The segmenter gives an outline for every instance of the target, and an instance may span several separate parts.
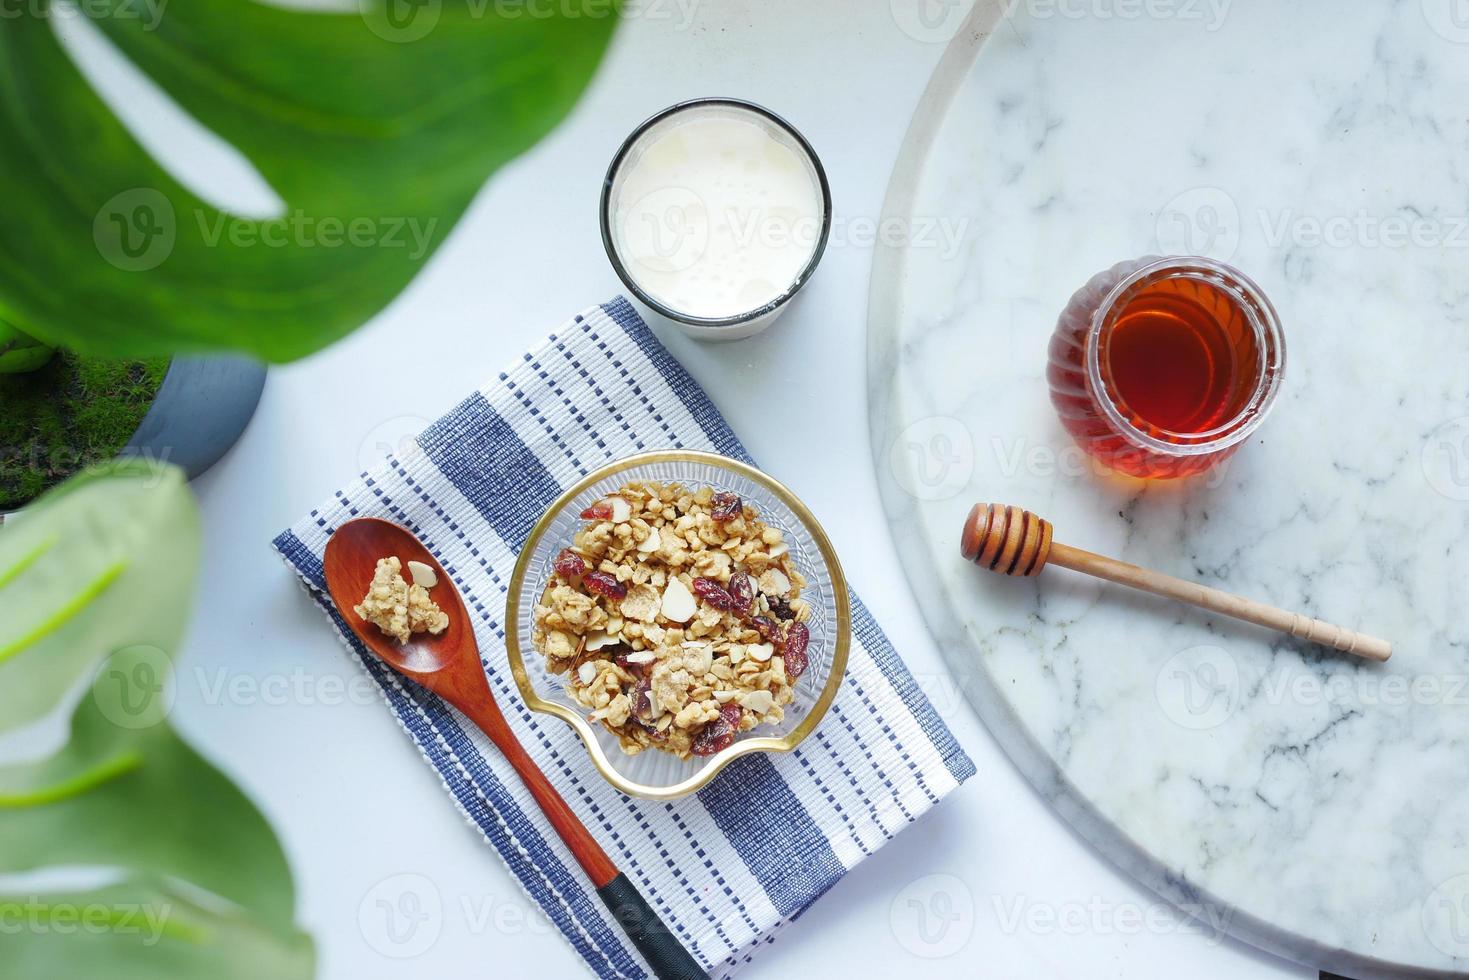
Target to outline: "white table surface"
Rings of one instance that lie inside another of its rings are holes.
[[[704,385],[763,466],[790,484],[818,512],[845,558],[850,577],[978,766],[980,775],[841,882],[747,970],[749,977],[891,975],[919,968],[934,976],[1170,978],[1183,975],[1276,978],[1315,975],[1187,923],[1088,849],[1049,810],[1002,755],[958,692],[923,626],[885,531],[868,445],[865,372],[865,314],[871,250],[861,225],[875,220],[910,115],[948,36],[916,26],[917,0],[664,0],[627,19],[592,88],[560,130],[493,180],[428,268],[393,305],[351,338],[316,356],[272,372],[258,414],[236,450],[197,484],[208,536],[193,629],[181,654],[176,724],[260,803],[284,840],[299,886],[298,921],[316,937],[323,978],[554,976],[582,974],[580,961],[523,896],[490,847],[457,814],[438,782],[268,546],[269,539],[381,451],[411,433],[572,313],[622,291],[602,252],[594,208],[604,164],[632,125],[667,103],[704,94],[737,95],[769,105],[800,127],[824,157],[839,224],[817,277],[790,312],[763,337],[723,347],[693,344],[653,320],[654,329]],[[442,912],[424,926],[434,941],[414,959],[390,959],[370,911],[407,888],[437,892]],[[823,419],[820,442],[781,431],[790,414]]]

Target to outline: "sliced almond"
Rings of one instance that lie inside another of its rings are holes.
[[[408,560],[407,567],[414,583],[426,589],[433,589],[438,583],[438,576],[432,567],[424,563],[414,560]]]
[[[763,663],[769,661],[773,655],[774,651],[773,645],[769,643],[763,643],[761,644],[751,644],[746,647],[746,655],[755,661]]]
[[[789,552],[789,545],[783,542],[770,548],[767,554],[769,558],[774,559],[782,556]]]
[[[791,583],[788,577],[778,569],[770,568],[761,574],[759,581],[760,591],[768,596],[784,597],[790,594]]]
[[[650,651],[637,651],[626,655],[624,659],[630,664],[644,664],[651,663],[656,659],[656,655]]]
[[[637,551],[644,554],[652,553],[657,551],[661,545],[661,536],[657,528],[652,528],[646,538],[637,544]]]
[[[679,578],[670,578],[663,595],[661,610],[663,616],[671,622],[686,623],[692,618],[697,610],[697,605],[693,595]]]
[[[610,519],[613,523],[626,523],[631,517],[631,507],[627,500],[620,496],[615,495],[608,498],[612,511]]]
[[[727,703],[735,699],[738,696],[736,691],[722,690],[716,690],[712,693],[715,700],[722,704]]]
[[[578,678],[583,685],[590,685],[595,679],[597,675],[597,671],[594,664],[590,662],[584,662],[578,668]]]
[[[587,635],[585,645],[586,652],[594,652],[608,646],[616,645],[620,640],[615,636],[605,632],[598,631]]]
[[[773,696],[769,691],[759,690],[744,694],[738,699],[741,706],[760,715],[767,713],[773,705]]]

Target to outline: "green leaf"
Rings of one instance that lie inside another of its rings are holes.
[[[54,490],[0,531],[0,730],[15,728],[42,715],[69,691],[78,696],[66,745],[45,759],[0,766],[0,875],[78,867],[109,868],[121,881],[88,890],[37,896],[0,888],[0,923],[6,927],[0,979],[64,976],[274,978],[304,980],[312,975],[314,956],[310,940],[294,926],[294,888],[284,852],[264,817],[232,782],[182,741],[167,723],[172,701],[170,652],[181,635],[198,553],[198,515],[179,470],[126,460],[89,471]]]
[[[90,676],[102,659],[121,647],[144,646],[167,651],[176,649],[185,626],[200,551],[198,516],[181,470],[134,459],[90,470],[46,495],[0,531],[0,725],[18,726],[48,715],[81,677]]]
[[[38,369],[50,361],[54,353],[54,348],[35,339],[0,320],[0,374],[14,374],[30,372]]]
[[[79,74],[51,31],[48,0],[18,7],[0,34],[0,182],[7,190],[7,215],[0,227],[0,314],[34,337],[89,352],[123,357],[227,347],[282,361],[314,351],[358,326],[399,292],[443,240],[489,175],[540,138],[567,112],[595,69],[616,21],[610,0],[534,5],[477,0],[365,0],[359,14],[310,12],[239,0],[200,0],[166,5],[135,0],[98,0],[78,5],[112,43],[195,119],[241,151],[286,204],[284,218],[251,221],[221,212],[181,185],[146,153]]]

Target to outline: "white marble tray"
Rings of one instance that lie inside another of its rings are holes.
[[[1023,3],[1003,18],[993,0],[979,0],[932,81],[892,180],[885,219],[901,230],[875,258],[870,314],[871,420],[879,481],[910,582],[963,690],[1017,764],[1066,819],[1113,860],[1162,893],[1257,946],[1356,977],[1469,970],[1469,469],[1469,17],[1450,0],[1344,5],[1327,0],[1122,3],[1098,0]],[[1043,376],[1047,338],[1066,299],[1088,276],[1120,259],[1156,252],[1197,252],[1233,262],[1261,283],[1284,319],[1290,363],[1277,411],[1227,468],[1183,484],[1146,486],[1093,472],[1054,419]],[[976,499],[1023,505],[1054,521],[1058,539],[1390,637],[1398,652],[1385,668],[1330,656],[1252,628],[1049,569],[1039,580],[1006,580],[964,565],[957,552],[962,517]]]

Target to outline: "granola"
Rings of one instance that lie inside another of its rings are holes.
[[[571,695],[614,735],[628,755],[651,747],[683,757],[714,754],[730,744],[737,733],[780,721],[793,698],[792,685],[806,669],[810,606],[800,595],[805,584],[778,529],[767,526],[736,494],[670,483],[635,482],[594,504],[580,515],[588,522],[553,562],[554,573],[534,611],[532,638],[553,673],[567,674]]]
[[[375,566],[373,578],[366,596],[353,608],[357,614],[400,643],[406,643],[413,633],[426,632],[437,635],[447,628],[449,619],[431,597],[422,582],[427,581],[419,571],[414,570],[415,583],[410,586],[402,577],[402,564],[396,556],[379,558]],[[410,566],[419,565],[422,563],[410,562]]]

